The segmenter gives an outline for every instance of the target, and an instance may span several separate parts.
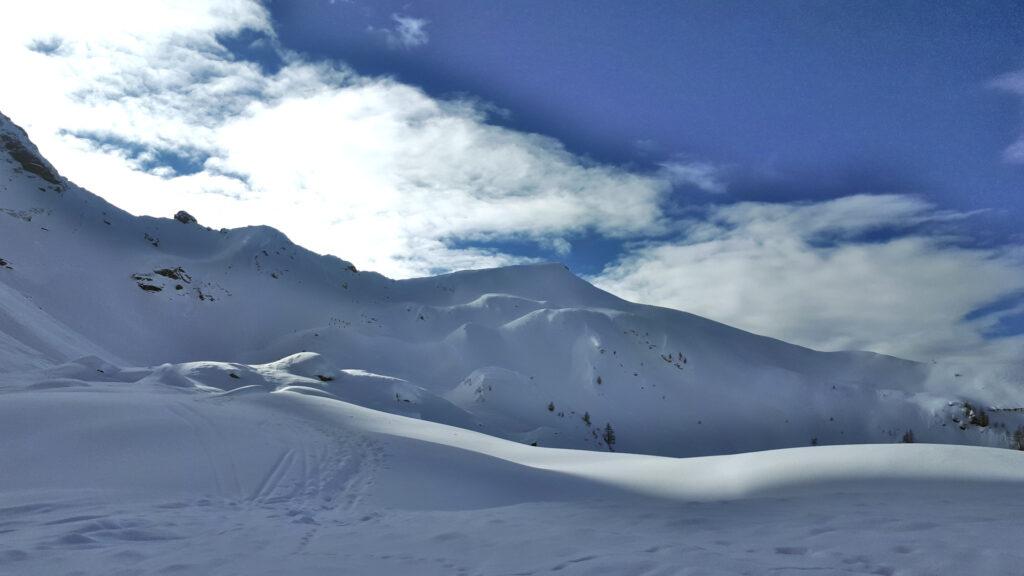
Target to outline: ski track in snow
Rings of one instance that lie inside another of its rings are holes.
[[[365,573],[476,574],[587,574],[772,573],[927,574],[964,572],[1012,575],[1022,559],[1017,540],[1021,507],[1013,503],[1016,492],[1004,492],[1007,500],[995,508],[988,497],[977,502],[960,494],[940,500],[906,498],[896,510],[882,499],[852,495],[834,496],[828,513],[821,512],[821,502],[793,500],[683,505],[667,510],[651,506],[530,504],[468,512],[424,512],[324,513],[312,518],[287,507],[243,507],[207,502],[173,502],[128,510],[110,506],[66,503],[0,509],[5,539],[0,568],[14,574],[273,574],[287,571],[303,574]],[[17,537],[22,530],[33,533],[31,540]],[[899,517],[912,512],[914,520]]]
[[[960,367],[922,364],[864,352],[822,353],[740,331],[687,313],[631,304],[597,289],[558,265],[519,266],[397,281],[303,250],[274,229],[258,227],[216,231],[176,220],[133,217],[62,178],[8,118],[0,117],[0,332],[0,576],[279,575],[493,575],[860,574],[890,576],[950,574],[1024,574],[1024,453],[1005,449],[1015,427],[1024,424],[1024,402],[1012,376],[971,387],[972,373]],[[609,453],[598,432],[614,422],[619,453]],[[909,428],[926,444],[894,445]],[[654,456],[732,455],[679,459]]]
[[[459,492],[477,490],[492,480],[463,475],[481,453],[505,450],[504,458],[518,459],[519,446],[429,423],[366,411],[340,402],[288,392],[222,397],[206,392],[169,392],[160,384],[146,384],[154,391],[134,390],[126,405],[161,407],[174,433],[189,447],[173,465],[192,465],[192,474],[209,473],[208,490],[171,498],[163,491],[126,492],[124,500],[97,485],[77,486],[73,469],[67,479],[50,478],[41,486],[0,493],[0,574],[449,574],[859,574],[1014,573],[1024,558],[1017,541],[1024,524],[1024,500],[1018,496],[1024,483],[926,481],[821,483],[771,489],[743,496],[702,501],[649,495],[605,487],[594,492],[586,480],[539,469],[529,459],[507,471],[520,486],[519,502],[502,503],[507,486],[484,487],[484,503],[459,506]],[[4,391],[3,400],[24,396],[39,404],[58,397],[110,396],[116,383],[92,383],[80,388]],[[431,449],[434,466],[455,471],[445,484],[420,483],[404,454]],[[146,435],[146,427],[164,424],[131,420],[112,433]],[[568,452],[568,468],[599,464],[612,456],[633,460],[629,455],[589,455],[574,465]],[[395,487],[409,494],[410,505],[390,504]],[[55,453],[70,440],[60,433],[49,438]],[[463,438],[450,446],[427,442],[451,434]],[[817,449],[804,448],[794,462],[813,457]],[[637,475],[652,457],[635,457]],[[910,448],[908,463],[926,446]],[[960,448],[954,459],[979,449]],[[0,404],[0,419],[14,412]],[[258,466],[245,460],[258,451]],[[420,439],[407,436],[427,427]],[[377,482],[391,485],[378,494]],[[964,466],[982,466],[969,458]]]
[[[305,423],[287,414],[275,414],[255,424],[253,449],[266,442],[265,449],[279,455],[261,471],[247,478],[240,474],[235,451],[215,439],[222,434],[215,419],[232,417],[222,409],[232,400],[160,394],[160,405],[176,424],[174,428],[193,448],[186,463],[196,472],[206,471],[211,479],[211,491],[198,498],[167,501],[143,501],[111,507],[106,494],[67,498],[68,489],[59,489],[60,498],[33,500],[33,491],[5,494],[0,490],[0,573],[55,573],[59,565],[69,573],[103,573],[108,568],[80,571],[74,568],[85,558],[102,566],[125,565],[125,573],[169,573],[198,569],[171,561],[208,549],[210,554],[221,555],[223,543],[257,533],[256,541],[238,544],[239,555],[223,557],[222,562],[236,564],[245,560],[244,556],[264,549],[286,556],[301,554],[325,524],[346,525],[370,516],[360,511],[360,499],[370,487],[382,459],[382,449],[367,437],[347,435],[320,425]],[[280,527],[280,534],[274,537],[258,532],[269,527]],[[153,569],[165,557],[167,565]],[[214,568],[221,559],[203,565]],[[126,568],[142,564],[151,568]]]

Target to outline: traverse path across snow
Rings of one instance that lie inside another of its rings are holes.
[[[512,267],[398,281],[355,269],[349,262],[308,252],[269,227],[213,231],[190,219],[133,217],[62,178],[20,130],[0,114],[0,575],[268,574],[859,574],[1016,573],[1024,562],[1018,536],[1024,529],[1024,453],[1007,449],[1024,420],[1020,398],[960,387],[949,369],[865,352],[824,353],[751,334],[686,313],[628,303],[591,285],[557,264]],[[910,430],[920,444],[898,444]]]

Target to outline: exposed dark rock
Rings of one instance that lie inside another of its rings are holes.
[[[174,215],[174,219],[184,224],[198,224],[197,220],[192,215],[185,211],[179,211]]]
[[[46,162],[32,152],[27,148],[16,138],[8,134],[0,134],[0,141],[11,157],[21,165],[22,169],[36,175],[50,183],[60,185],[61,181],[58,174],[46,165]]]
[[[167,268],[154,270],[154,273],[171,279],[183,281],[187,283],[191,283],[192,279],[181,267],[177,267],[173,268]]]
[[[12,269],[12,268],[9,263],[9,262],[2,258],[0,258],[0,268]]]
[[[229,372],[229,377],[233,379],[240,379],[240,377],[235,373],[231,372],[230,374]]]
[[[42,208],[38,208],[27,210],[17,210],[2,208],[0,208],[0,213],[3,213],[11,217],[27,222],[31,222],[34,214],[40,214],[44,212]]]
[[[350,264],[345,268],[351,272],[356,273],[358,273],[358,271],[356,267],[354,265]]]
[[[329,382],[334,380],[334,377],[327,375],[318,374],[316,377],[322,382]]]
[[[137,285],[143,290],[149,292],[157,292],[162,291],[163,288],[157,285],[147,284],[143,282],[139,282]]]

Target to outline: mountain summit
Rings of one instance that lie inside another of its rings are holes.
[[[963,400],[929,394],[929,382],[937,376],[925,365],[865,352],[819,352],[748,333],[683,312],[629,303],[596,288],[558,264],[523,265],[398,281],[357,269],[351,263],[305,250],[271,227],[209,230],[190,218],[134,217],[60,177],[19,128],[2,116],[0,130],[4,147],[0,164],[0,251],[0,359],[7,370],[44,369],[91,355],[121,367],[211,361],[264,365],[298,353],[317,355],[321,373],[337,375],[336,383],[314,382],[313,387],[380,409],[474,429],[527,444],[605,450],[602,426],[614,426],[617,450],[687,456],[823,444],[893,442],[911,428],[919,441],[1006,445],[1008,431],[970,425]],[[226,390],[249,384],[234,378],[213,384]]]
[[[986,569],[1003,574],[1019,567],[1020,486],[1024,484],[1024,452],[915,442],[1009,445],[1024,445],[1021,410],[995,410],[935,392],[937,368],[867,352],[823,353],[752,334],[683,312],[634,304],[597,289],[559,264],[516,266],[397,281],[303,249],[270,227],[211,230],[183,211],[169,219],[132,216],[59,176],[22,131],[0,117],[0,525],[0,572],[15,574],[437,574],[676,574],[685,566],[695,573],[846,572],[894,574],[901,565],[973,571],[984,547]]]

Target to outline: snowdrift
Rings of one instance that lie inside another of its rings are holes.
[[[1024,453],[1005,449],[1024,414],[1019,399],[991,399],[947,396],[952,376],[935,367],[865,352],[822,353],[741,331],[682,312],[632,304],[601,291],[556,264],[472,271],[401,281],[366,272],[338,258],[312,254],[266,226],[212,231],[183,212],[170,219],[133,217],[63,178],[18,128],[0,117],[0,574],[568,574],[861,573],[865,574],[1012,573],[1024,560],[1017,539],[1024,526]],[[1002,447],[895,443],[911,428],[918,441]]]
[[[977,550],[987,547],[984,565],[1000,573],[1014,569],[1022,555],[1015,541],[1021,525],[1024,453],[1000,449],[912,444],[817,447],[687,459],[533,447],[460,428],[365,408],[335,398],[302,371],[321,372],[315,358],[293,357],[262,366],[196,363],[123,371],[90,359],[38,373],[0,379],[0,522],[6,535],[0,543],[0,571],[19,574],[108,573],[328,574],[343,568],[358,573],[450,574],[460,566],[471,572],[674,573],[686,565],[696,573],[806,570],[925,574],[932,570],[977,567]],[[232,388],[230,373],[255,382]]]
[[[896,442],[910,429],[920,441],[1008,447],[1021,413],[989,411],[990,425],[979,427],[971,409],[995,403],[994,399],[948,396],[953,375],[931,366],[866,352],[822,353],[748,333],[682,312],[633,304],[599,290],[556,263],[459,272],[435,277],[396,281],[357,269],[349,262],[303,250],[271,227],[211,231],[189,217],[160,219],[133,217],[59,176],[22,131],[3,116],[0,123],[5,148],[0,153],[0,327],[0,370],[15,371],[49,367],[91,355],[124,367],[214,360],[259,365],[301,352],[316,353],[323,373],[338,379],[323,392],[373,408],[464,427],[529,444],[606,451],[601,431],[611,423],[621,451],[678,456],[708,455],[811,445]],[[1000,398],[997,405],[1008,408],[1024,405],[1021,398]]]

